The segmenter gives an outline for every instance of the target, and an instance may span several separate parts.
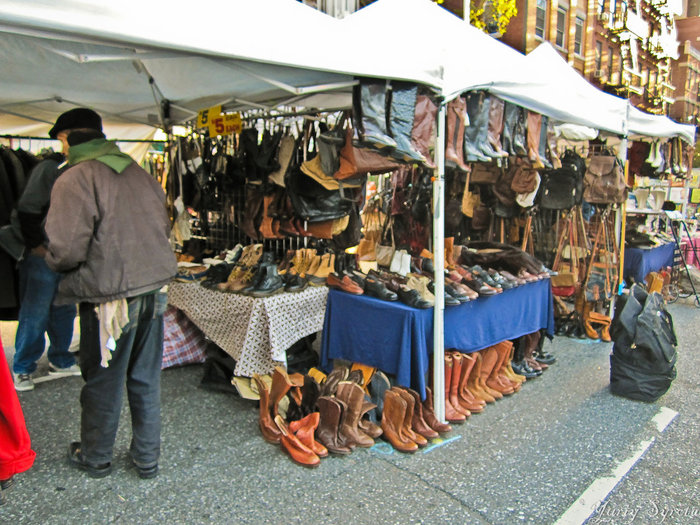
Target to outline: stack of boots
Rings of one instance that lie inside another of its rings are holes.
[[[320,388],[320,396],[331,396],[335,394],[340,381],[346,380],[349,374],[349,369],[344,366],[337,366],[329,373]]]
[[[611,336],[609,331],[611,324],[611,318],[603,314],[593,311],[589,311],[585,322],[587,334],[588,332],[588,328],[590,324],[595,324],[601,328],[600,337],[602,341],[607,342],[611,342]]]
[[[378,424],[381,420],[384,402],[384,398],[386,391],[390,389],[391,386],[389,380],[383,372],[376,370],[373,375],[369,383],[369,394],[371,402],[376,405],[376,408],[368,413],[370,421]]]
[[[368,448],[374,445],[374,440],[358,428],[362,412],[362,406],[364,399],[364,394],[362,388],[356,383],[348,381],[341,381],[338,385],[336,393],[336,398],[346,404],[347,408],[346,412],[341,424],[339,433],[348,441],[352,441],[356,446]]]
[[[414,124],[416,108],[417,87],[415,84],[399,82],[392,82],[390,110],[389,114],[391,135],[396,143],[395,149],[391,152],[393,157],[406,162],[426,163],[426,159],[420,152],[413,148],[412,141],[412,135]]]
[[[445,363],[444,367],[445,371],[445,417],[448,422],[455,423],[463,423],[466,419],[466,414],[460,410],[458,411],[456,407],[452,404],[450,395],[453,370],[453,363],[451,355],[445,355]]]
[[[363,402],[358,426],[360,430],[369,436],[374,439],[378,438],[382,434],[382,430],[380,426],[365,416],[375,410],[376,405],[370,402],[366,401],[366,395],[365,397],[365,401]]]
[[[324,457],[328,456],[328,449],[323,445],[314,439],[315,433],[320,421],[320,412],[312,412],[299,421],[293,421],[289,423],[289,430],[294,433],[301,443],[311,450],[320,457]]]
[[[468,115],[469,125],[465,128],[464,147],[465,157],[467,162],[489,162],[493,159],[484,153],[481,146],[486,144],[488,139],[488,130],[489,112],[488,99],[485,93],[481,92],[472,92],[467,95],[466,104],[466,110]]]
[[[426,439],[431,439],[439,437],[439,433],[431,427],[425,420],[423,413],[423,408],[419,393],[411,389],[407,389],[404,391],[414,398],[414,407],[411,427],[415,433],[419,434]]]
[[[466,105],[463,97],[457,97],[448,103],[447,108],[447,132],[445,151],[445,159],[448,166],[454,166],[465,172],[470,170],[464,162],[464,148],[466,117]]]
[[[416,442],[404,438],[401,432],[406,415],[407,403],[400,394],[392,390],[387,390],[384,401],[384,409],[382,415],[381,426],[383,433],[383,437],[397,450],[404,452],[414,452],[419,448]]]
[[[458,400],[461,405],[472,413],[481,413],[486,404],[484,400],[476,398],[473,393],[469,390],[468,381],[469,378],[476,362],[475,358],[466,354],[461,354],[462,364],[461,374],[458,391]]]
[[[457,352],[451,352],[450,356],[452,359],[452,375],[450,381],[450,402],[455,409],[467,417],[471,416],[471,412],[460,403],[459,392],[461,383],[462,369],[462,355]]]
[[[490,385],[505,395],[509,395],[514,393],[516,389],[516,386],[502,374],[502,367],[508,355],[510,341],[505,341],[491,347],[490,350],[496,354],[497,360],[488,379],[487,380]],[[517,386],[519,389],[520,385],[518,382]]]
[[[319,265],[316,269],[307,271],[307,278],[311,286],[323,286],[326,284],[326,280],[329,274],[333,272],[335,264],[335,254],[331,252],[332,253],[326,253],[321,256]]]
[[[328,449],[331,453],[345,455],[351,453],[351,448],[345,445],[339,437],[339,432],[340,424],[343,413],[343,409],[338,401],[332,397],[322,396],[317,399],[317,404],[320,415],[319,425],[315,433],[316,439]]]
[[[433,131],[436,119],[438,109],[429,96],[425,94],[418,94],[416,98],[416,104],[412,131],[411,136],[411,141],[413,148],[421,154],[425,160],[423,162],[428,168],[433,169],[436,167],[431,154],[430,149],[434,143]]]
[[[396,141],[388,135],[386,109],[387,85],[385,81],[361,80],[359,85],[354,87],[353,98],[354,114],[357,132],[359,133],[360,145],[377,149],[394,149],[397,145]]]
[[[317,467],[320,463],[320,458],[314,451],[302,443],[289,429],[281,416],[277,416],[274,420],[281,434],[280,443],[282,447],[290,456],[293,461],[305,467]]]
[[[432,429],[439,433],[445,433],[451,431],[452,427],[449,424],[440,422],[435,415],[433,406],[434,402],[431,389],[427,386],[425,387],[426,393],[426,398],[422,403],[422,414],[425,421],[430,427]]]
[[[548,136],[548,127],[549,121],[548,117],[543,115],[541,118],[540,137],[539,145],[538,154],[542,163],[546,169],[552,169],[552,165],[547,158]]]
[[[406,403],[406,410],[403,424],[401,428],[401,434],[403,438],[415,442],[420,447],[426,446],[428,442],[426,438],[415,432],[412,427],[415,408],[415,400],[405,389],[397,387],[393,387],[392,390],[399,394]]]
[[[508,157],[508,152],[502,149],[501,144],[501,136],[503,131],[505,102],[494,96],[490,96],[488,130],[488,143],[496,156],[501,157]]]
[[[252,378],[256,383],[260,397],[259,402],[259,427],[263,437],[267,442],[275,444],[279,443],[282,434],[271,416],[270,409],[270,395],[267,386],[258,374],[253,374]]]
[[[492,403],[496,401],[496,397],[491,394],[491,391],[486,389],[482,383],[482,366],[483,358],[481,352],[476,352],[471,355],[475,358],[475,362],[467,383],[469,389],[476,398],[484,400],[487,403]]]
[[[545,167],[539,156],[539,145],[541,134],[541,116],[539,113],[528,111],[527,116],[527,151],[528,157],[532,164],[533,169],[541,169]]]
[[[293,385],[285,369],[280,366],[276,366],[272,376],[272,384],[270,390],[270,412],[273,420],[278,414],[279,403],[287,394]]]
[[[496,351],[491,347],[480,351],[482,355],[482,359],[480,381],[483,387],[496,399],[502,399],[504,392],[501,391],[500,386],[497,382],[490,379],[493,371],[497,364],[499,357]]]

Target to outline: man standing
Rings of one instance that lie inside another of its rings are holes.
[[[37,362],[45,350],[45,334],[49,339],[48,359],[50,375],[80,375],[80,370],[73,355],[69,350],[73,335],[73,328],[76,309],[74,304],[53,305],[60,276],[49,268],[44,260],[46,239],[44,231],[44,222],[49,206],[50,193],[55,182],[63,170],[63,156],[58,153],[48,156],[35,167],[11,217],[11,224],[4,228],[2,234],[5,245],[15,243],[15,249],[7,251],[19,259],[19,290],[20,304],[13,365],[14,386],[17,391],[27,391],[35,389],[31,374],[37,369]]]
[[[98,114],[85,108],[77,108],[60,115],[50,133],[63,142],[70,166],[54,186],[46,226],[49,242],[46,260],[49,267],[64,274],[58,289],[57,303],[79,303],[80,321],[80,366],[85,383],[81,393],[81,441],[69,444],[69,462],[94,477],[109,475],[122,402],[123,388],[126,384],[132,423],[132,438],[129,451],[140,478],[157,476],[160,451],[160,379],[163,337],[163,316],[167,298],[162,289],[176,273],[176,261],[169,244],[170,223],[165,209],[165,195],[156,181],[91,123]]]

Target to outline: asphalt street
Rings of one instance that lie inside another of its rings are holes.
[[[78,439],[80,377],[73,377],[39,383],[33,392],[19,393],[37,458],[33,469],[16,477],[16,485],[6,493],[8,503],[0,508],[0,522],[18,524],[203,524],[352,523],[359,524],[531,524],[575,523],[700,524],[700,463],[697,450],[700,433],[700,391],[696,374],[700,368],[700,311],[690,303],[670,305],[679,340],[678,376],[668,393],[655,403],[636,402],[611,395],[608,388],[610,344],[557,337],[545,346],[558,360],[541,378],[526,382],[521,391],[492,405],[427,448],[411,455],[399,453],[381,440],[373,448],[354,451],[350,456],[325,458],[317,469],[307,470],[292,463],[280,448],[263,441],[258,431],[255,404],[229,394],[199,388],[204,367],[196,365],[164,370],[162,403],[163,423],[161,470],[156,480],[140,480],[128,464],[126,453],[130,439],[128,410],[125,406],[115,448],[114,471],[108,478],[94,480],[66,464],[68,442]],[[9,361],[14,349],[6,343]],[[45,372],[45,360],[38,374]]]

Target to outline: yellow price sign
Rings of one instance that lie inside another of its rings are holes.
[[[198,111],[197,128],[208,128],[210,137],[235,133],[239,133],[242,129],[242,121],[239,113],[235,113],[225,114],[221,112],[221,105]]]

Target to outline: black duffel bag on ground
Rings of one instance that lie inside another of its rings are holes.
[[[611,356],[610,387],[613,394],[632,399],[650,402],[655,401],[667,392],[676,376],[675,364],[677,359],[676,347],[677,343],[671,315],[666,311],[662,296],[657,293],[648,294],[641,286],[634,284],[628,296],[622,295],[617,298],[611,332],[614,344]]]

